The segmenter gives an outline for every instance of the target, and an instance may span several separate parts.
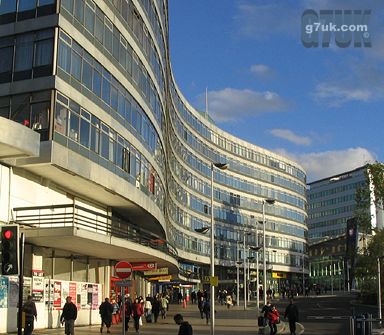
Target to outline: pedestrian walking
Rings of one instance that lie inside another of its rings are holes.
[[[103,326],[105,325],[107,329],[107,333],[110,333],[110,329],[112,321],[113,305],[109,302],[109,298],[105,298],[105,300],[99,307],[99,313],[101,318],[101,322],[100,333],[104,332],[103,331]]]
[[[129,323],[132,313],[132,301],[129,294],[127,294],[127,295],[125,298],[125,331],[127,332],[129,328]]]
[[[25,316],[24,335],[32,335],[32,333],[34,329],[34,322],[35,318],[37,321],[37,313],[36,306],[32,299],[32,295],[28,295],[27,300],[24,304],[22,308],[22,310],[25,314]]]
[[[200,314],[202,320],[204,317],[203,307],[204,305],[204,299],[202,295],[201,295],[198,301],[198,307]]]
[[[284,315],[285,318],[288,318],[289,321],[290,335],[296,335],[296,322],[298,322],[299,317],[299,313],[297,305],[293,303],[293,299],[290,299],[289,305],[286,308]]]
[[[210,307],[210,303],[208,299],[207,298],[204,302],[203,307],[203,312],[206,318],[206,324],[208,324],[209,323],[210,313],[211,312]]]
[[[269,300],[268,302],[267,300],[266,305],[264,305],[261,311],[262,314],[263,312],[263,318],[264,318],[263,322],[259,321],[259,324],[263,323],[263,326],[266,326],[268,321],[268,313],[271,311],[272,307],[272,306]]]
[[[161,311],[162,319],[165,319],[166,317],[169,302],[166,296],[164,294],[163,297],[161,299]]]
[[[143,305],[138,297],[137,297],[132,305],[132,313],[134,321],[134,326],[137,334],[139,334],[140,333],[139,328],[140,330],[140,322],[141,318],[144,313]]]
[[[154,298],[152,306],[152,311],[154,318],[154,322],[157,323],[157,320],[160,313],[161,305],[160,298],[158,294]]]
[[[153,309],[152,302],[152,298],[149,296],[147,296],[146,301],[144,303],[144,313],[146,321],[147,322],[152,322],[153,315],[152,312],[152,307]]]
[[[75,321],[77,318],[77,309],[76,305],[72,302],[72,298],[69,296],[66,297],[66,302],[64,305],[62,313],[60,318],[61,324],[65,324],[65,334],[68,335],[75,335],[74,329],[74,325]]]
[[[279,316],[280,318],[279,313],[276,308],[276,306],[272,305],[270,310],[267,315],[269,322],[270,331],[270,335],[276,335],[277,333],[277,325],[280,321]]]
[[[112,324],[118,324],[120,321],[120,316],[119,311],[120,313],[120,308],[119,304],[114,300],[116,299],[112,299],[111,303],[113,308],[112,317]]]
[[[174,320],[176,324],[180,325],[178,335],[193,335],[193,331],[192,327],[188,322],[183,320],[183,316],[181,314],[177,314],[174,316]]]

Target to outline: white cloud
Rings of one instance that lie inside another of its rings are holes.
[[[328,83],[324,82],[317,84],[315,90],[314,95],[317,100],[323,100],[331,106],[336,107],[348,102],[356,101],[360,101],[367,102],[373,98],[374,94],[372,90],[368,88],[350,87],[345,87],[343,82],[337,83]]]
[[[250,72],[261,78],[265,79],[266,78],[270,78],[273,74],[273,72],[271,68],[266,65],[262,64],[255,64],[250,67]]]
[[[311,138],[304,136],[300,136],[295,134],[295,133],[288,129],[272,129],[268,131],[270,132],[269,133],[276,137],[284,139],[295,144],[300,145],[309,146],[312,142]]]
[[[216,121],[221,122],[238,121],[244,118],[254,117],[263,113],[270,112],[274,112],[286,110],[288,106],[288,102],[286,101],[275,92],[267,91],[261,92],[248,89],[243,89],[226,88],[216,91],[208,91],[208,97],[209,115]],[[203,105],[205,100],[205,95],[201,94],[198,98],[199,105]]]
[[[350,148],[343,150],[307,153],[301,154],[290,153],[283,149],[275,150],[281,154],[300,163],[307,172],[307,178],[308,182],[314,181],[357,168],[367,163],[373,163],[376,159],[376,155],[365,148],[359,147],[354,148]]]

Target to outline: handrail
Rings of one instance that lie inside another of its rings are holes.
[[[45,206],[22,207],[14,208],[16,214],[16,221],[15,223],[29,227],[37,227],[46,229],[51,228],[68,227],[72,226],[89,230],[104,234],[113,236],[144,245],[160,251],[177,258],[177,252],[176,248],[161,237],[142,228],[134,225],[118,217],[112,216],[92,210],[76,204],[61,204],[63,205]]]

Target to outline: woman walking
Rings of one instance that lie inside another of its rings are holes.
[[[136,298],[133,304],[132,305],[132,314],[133,316],[135,329],[137,334],[139,334],[140,322],[141,317],[144,313],[143,304],[141,303],[139,298]]]
[[[269,322],[270,331],[270,335],[276,335],[277,333],[277,323],[279,323],[280,322],[279,317],[279,313],[276,308],[276,306],[272,305],[270,310],[267,315]]]

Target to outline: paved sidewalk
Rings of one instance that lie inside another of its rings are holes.
[[[257,325],[257,312],[255,306],[251,306],[244,311],[243,306],[227,308],[216,304],[215,335],[234,335],[238,334],[245,335],[257,335],[259,328]],[[177,313],[181,313],[186,321],[190,322],[193,327],[193,331],[194,335],[206,335],[210,334],[210,324],[207,325],[205,319],[200,319],[200,314],[196,305],[188,305],[186,309],[182,309],[182,305],[172,304],[171,303],[167,317],[164,321],[160,316],[157,323],[144,323],[140,330],[140,335],[167,335],[178,334],[178,326],[174,323],[173,316]],[[100,334],[100,325],[92,326],[76,327],[75,330],[76,335],[96,334]],[[35,330],[33,334],[38,335],[64,335],[64,328],[58,329],[47,329]],[[284,321],[279,326],[280,332],[277,334],[289,334],[289,327]],[[122,334],[122,326],[120,324],[111,326],[111,334]],[[132,320],[129,324],[130,328],[127,334],[135,334]],[[107,334],[105,326],[103,334]],[[265,333],[269,334],[269,327]]]

